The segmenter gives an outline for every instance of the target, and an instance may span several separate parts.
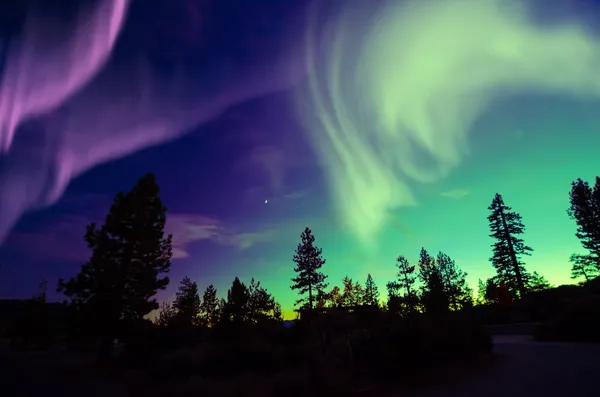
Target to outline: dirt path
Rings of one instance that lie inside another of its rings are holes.
[[[410,397],[504,397],[508,396],[515,397],[562,397],[566,396],[589,397],[600,397],[600,387],[598,381],[600,370],[600,345],[595,345],[560,343],[542,343],[533,341],[530,336],[518,335],[504,335],[494,337],[495,357],[488,367],[471,375],[467,375],[459,380],[412,393]],[[394,397],[393,393],[385,397]]]

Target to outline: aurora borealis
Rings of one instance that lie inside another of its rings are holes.
[[[58,16],[42,24],[26,24],[5,53],[0,98],[0,120],[3,157],[0,166],[0,231],[7,235],[1,252],[0,297],[28,297],[43,277],[53,286],[57,278],[73,275],[88,255],[82,238],[86,222],[101,221],[115,193],[131,186],[140,175],[150,170],[157,175],[169,213],[168,228],[174,235],[175,248],[170,287],[160,298],[169,300],[182,276],[188,275],[203,288],[212,282],[222,295],[235,276],[258,279],[290,313],[295,297],[289,287],[293,270],[292,255],[304,226],[311,226],[327,261],[323,269],[334,286],[347,274],[363,283],[370,272],[381,289],[394,276],[394,259],[401,254],[415,260],[420,248],[448,253],[469,275],[470,286],[492,275],[486,208],[497,191],[523,218],[526,227],[525,242],[535,250],[525,264],[556,284],[570,282],[568,257],[579,250],[574,224],[567,216],[569,182],[579,177],[589,180],[598,174],[600,67],[599,30],[590,10],[600,10],[600,3],[562,0],[546,6],[540,2],[445,0],[356,3],[349,0],[325,7],[320,2],[267,0],[209,2],[152,0],[147,8],[122,0],[111,0],[70,14],[69,24],[56,23]],[[175,15],[167,23],[160,15]]]

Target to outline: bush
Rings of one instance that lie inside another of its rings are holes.
[[[536,330],[534,336],[536,340],[545,341],[561,341],[584,342],[600,342],[600,295],[594,295],[586,297],[572,300],[558,316],[540,325]]]

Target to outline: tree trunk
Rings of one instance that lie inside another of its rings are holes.
[[[508,229],[505,216],[503,210],[500,210],[501,217],[504,230],[509,250],[515,273],[517,279],[517,283],[520,297],[523,298],[525,294],[525,287],[521,273],[519,268],[519,264],[516,255]]]

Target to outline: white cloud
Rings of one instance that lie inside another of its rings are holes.
[[[238,232],[226,226],[221,222],[215,218],[194,214],[169,214],[165,228],[167,233],[173,234],[173,259],[189,257],[188,246],[193,243],[204,240],[209,240],[221,245],[236,247],[240,249],[247,249],[257,244],[269,241],[274,235],[273,231],[268,230],[255,232]]]
[[[441,193],[442,196],[454,199],[459,199],[464,197],[468,195],[469,191],[465,189],[455,189],[447,191]]]

